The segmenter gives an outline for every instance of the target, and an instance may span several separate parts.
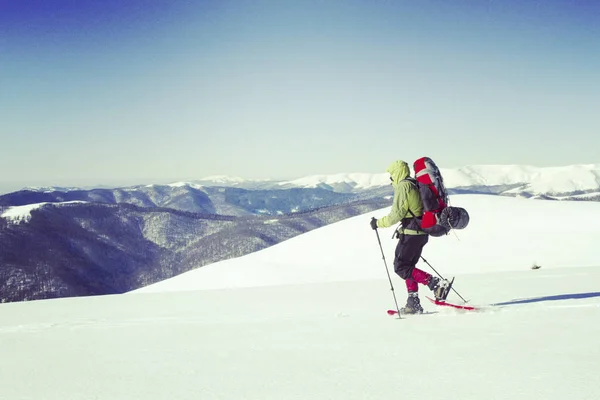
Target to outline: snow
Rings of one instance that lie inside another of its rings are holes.
[[[391,184],[390,183],[389,178],[389,174],[385,173],[376,174],[362,173],[339,173],[341,174],[321,175],[313,175],[289,181],[285,181],[278,183],[282,186],[286,186],[290,185],[295,187],[314,188],[323,184],[328,185],[347,184],[356,190],[367,189]]]
[[[190,187],[194,189],[202,190],[203,189],[203,185],[196,184],[191,182],[176,182],[174,183],[169,184],[166,186],[173,187]]]
[[[47,203],[38,203],[36,204],[31,204],[27,205],[10,207],[0,215],[0,218],[5,218],[14,223],[27,222],[31,219],[31,211],[37,209]]]
[[[395,289],[392,293],[375,233],[368,225],[370,218],[386,215],[387,208],[317,229],[257,253],[202,268],[131,294],[5,304],[0,305],[0,383],[2,398],[11,399],[317,399],[502,399],[533,400],[596,399],[600,326],[600,256],[596,251],[600,236],[600,203],[536,201],[503,197],[466,195],[452,197],[453,204],[469,209],[472,224],[455,235],[431,239],[423,255],[442,275],[456,276],[455,289],[475,305],[510,302],[503,306],[487,306],[480,313],[452,310],[425,303],[426,288],[421,289],[425,309],[438,313],[399,319],[387,315],[385,310],[395,308],[394,293],[402,306],[405,296],[403,282],[391,272],[394,240],[390,239],[392,229],[378,230]],[[537,271],[530,268],[533,262],[543,267]],[[532,299],[528,302],[510,303],[515,299]],[[454,292],[448,300],[459,301]]]
[[[540,169],[539,167],[516,165],[479,165],[477,166],[467,166],[456,169],[447,169],[441,168],[441,172],[447,187],[460,187],[476,185],[492,186],[499,185],[507,185],[528,182],[533,179]]]
[[[35,210],[45,205],[50,204],[54,206],[58,206],[66,204],[81,203],[86,203],[82,201],[70,201],[68,202],[57,202],[51,203],[47,202],[17,206],[10,207],[0,215],[0,218],[4,218],[15,224],[19,224],[23,222],[28,222],[31,218],[31,211]]]
[[[563,193],[588,190],[600,186],[600,171],[596,168],[592,168],[592,166],[574,166],[569,169],[549,168],[539,172],[539,179],[533,179],[530,184],[530,190],[534,193]]]
[[[600,164],[586,164],[560,167],[539,167],[516,165],[490,165],[468,166],[456,169],[441,169],[445,185],[450,188],[463,187],[478,185],[488,186],[524,184],[530,193],[537,194],[567,193],[575,191],[583,191],[596,190],[600,185]],[[523,188],[518,188],[511,192],[519,192]]]
[[[570,200],[574,199],[581,200],[588,200],[592,198],[600,198],[600,192],[591,192],[593,193],[589,193],[578,195],[562,197],[560,196],[552,197],[559,200]]]
[[[46,193],[51,193],[56,191],[65,192],[73,191],[77,190],[81,190],[81,188],[75,187],[50,186],[28,186],[21,189],[24,190],[28,190]]]

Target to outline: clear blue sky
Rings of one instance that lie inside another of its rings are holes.
[[[383,172],[391,160],[429,156],[447,168],[476,164],[524,164],[547,166],[600,162],[600,1],[473,0],[465,1],[362,0],[273,1],[33,0],[0,0],[0,183],[66,185],[165,182],[222,174],[253,178],[292,178],[318,173],[357,172]]]

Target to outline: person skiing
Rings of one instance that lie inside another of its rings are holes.
[[[391,227],[400,222],[402,223],[396,232],[396,236],[399,240],[395,250],[394,267],[396,274],[405,281],[408,294],[407,304],[401,311],[407,314],[423,313],[423,309],[418,296],[418,284],[426,285],[433,292],[437,300],[445,300],[449,292],[448,282],[419,269],[415,267],[421,256],[423,248],[428,242],[429,235],[420,229],[419,217],[423,215],[423,206],[420,194],[415,181],[409,177],[410,171],[408,164],[404,161],[400,160],[392,162],[387,169],[394,188],[394,196],[391,211],[388,215],[379,219],[372,218],[370,224],[372,229]]]

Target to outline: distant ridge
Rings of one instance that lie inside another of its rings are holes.
[[[582,164],[558,167],[539,167],[523,165],[474,165],[451,169],[447,168],[441,168],[446,186],[450,189],[460,189],[472,192],[484,192],[508,195],[522,195],[527,197],[546,196],[561,198],[573,196],[597,195],[600,191],[600,164]],[[339,173],[337,174],[318,174],[291,180],[245,180],[241,178],[226,178],[221,176],[216,181],[211,181],[206,178],[201,182],[208,186],[232,186],[250,189],[301,188],[322,188],[344,193],[358,192],[390,185],[388,173]]]
[[[600,200],[600,164],[583,164],[559,167],[539,167],[523,165],[474,165],[451,169],[441,168],[446,187],[455,193],[482,193],[566,200]],[[388,173],[353,173],[317,174],[290,180],[250,179],[220,175],[207,177],[197,180],[176,182],[165,185],[142,185],[117,188],[118,192],[129,192],[163,187],[178,188],[185,190],[205,191],[206,188],[219,187],[252,190],[276,190],[300,188],[305,189],[322,189],[337,193],[352,194],[361,194],[374,190],[380,190],[390,185]],[[43,187],[29,189],[34,192],[43,193],[80,191],[83,189]]]

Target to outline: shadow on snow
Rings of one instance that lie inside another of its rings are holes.
[[[493,306],[500,306],[520,304],[534,303],[548,301],[566,300],[575,299],[582,299],[596,297],[600,297],[600,292],[590,292],[588,293],[583,293],[565,294],[549,296],[539,297],[527,299],[518,299],[505,302],[497,303],[491,305]]]

